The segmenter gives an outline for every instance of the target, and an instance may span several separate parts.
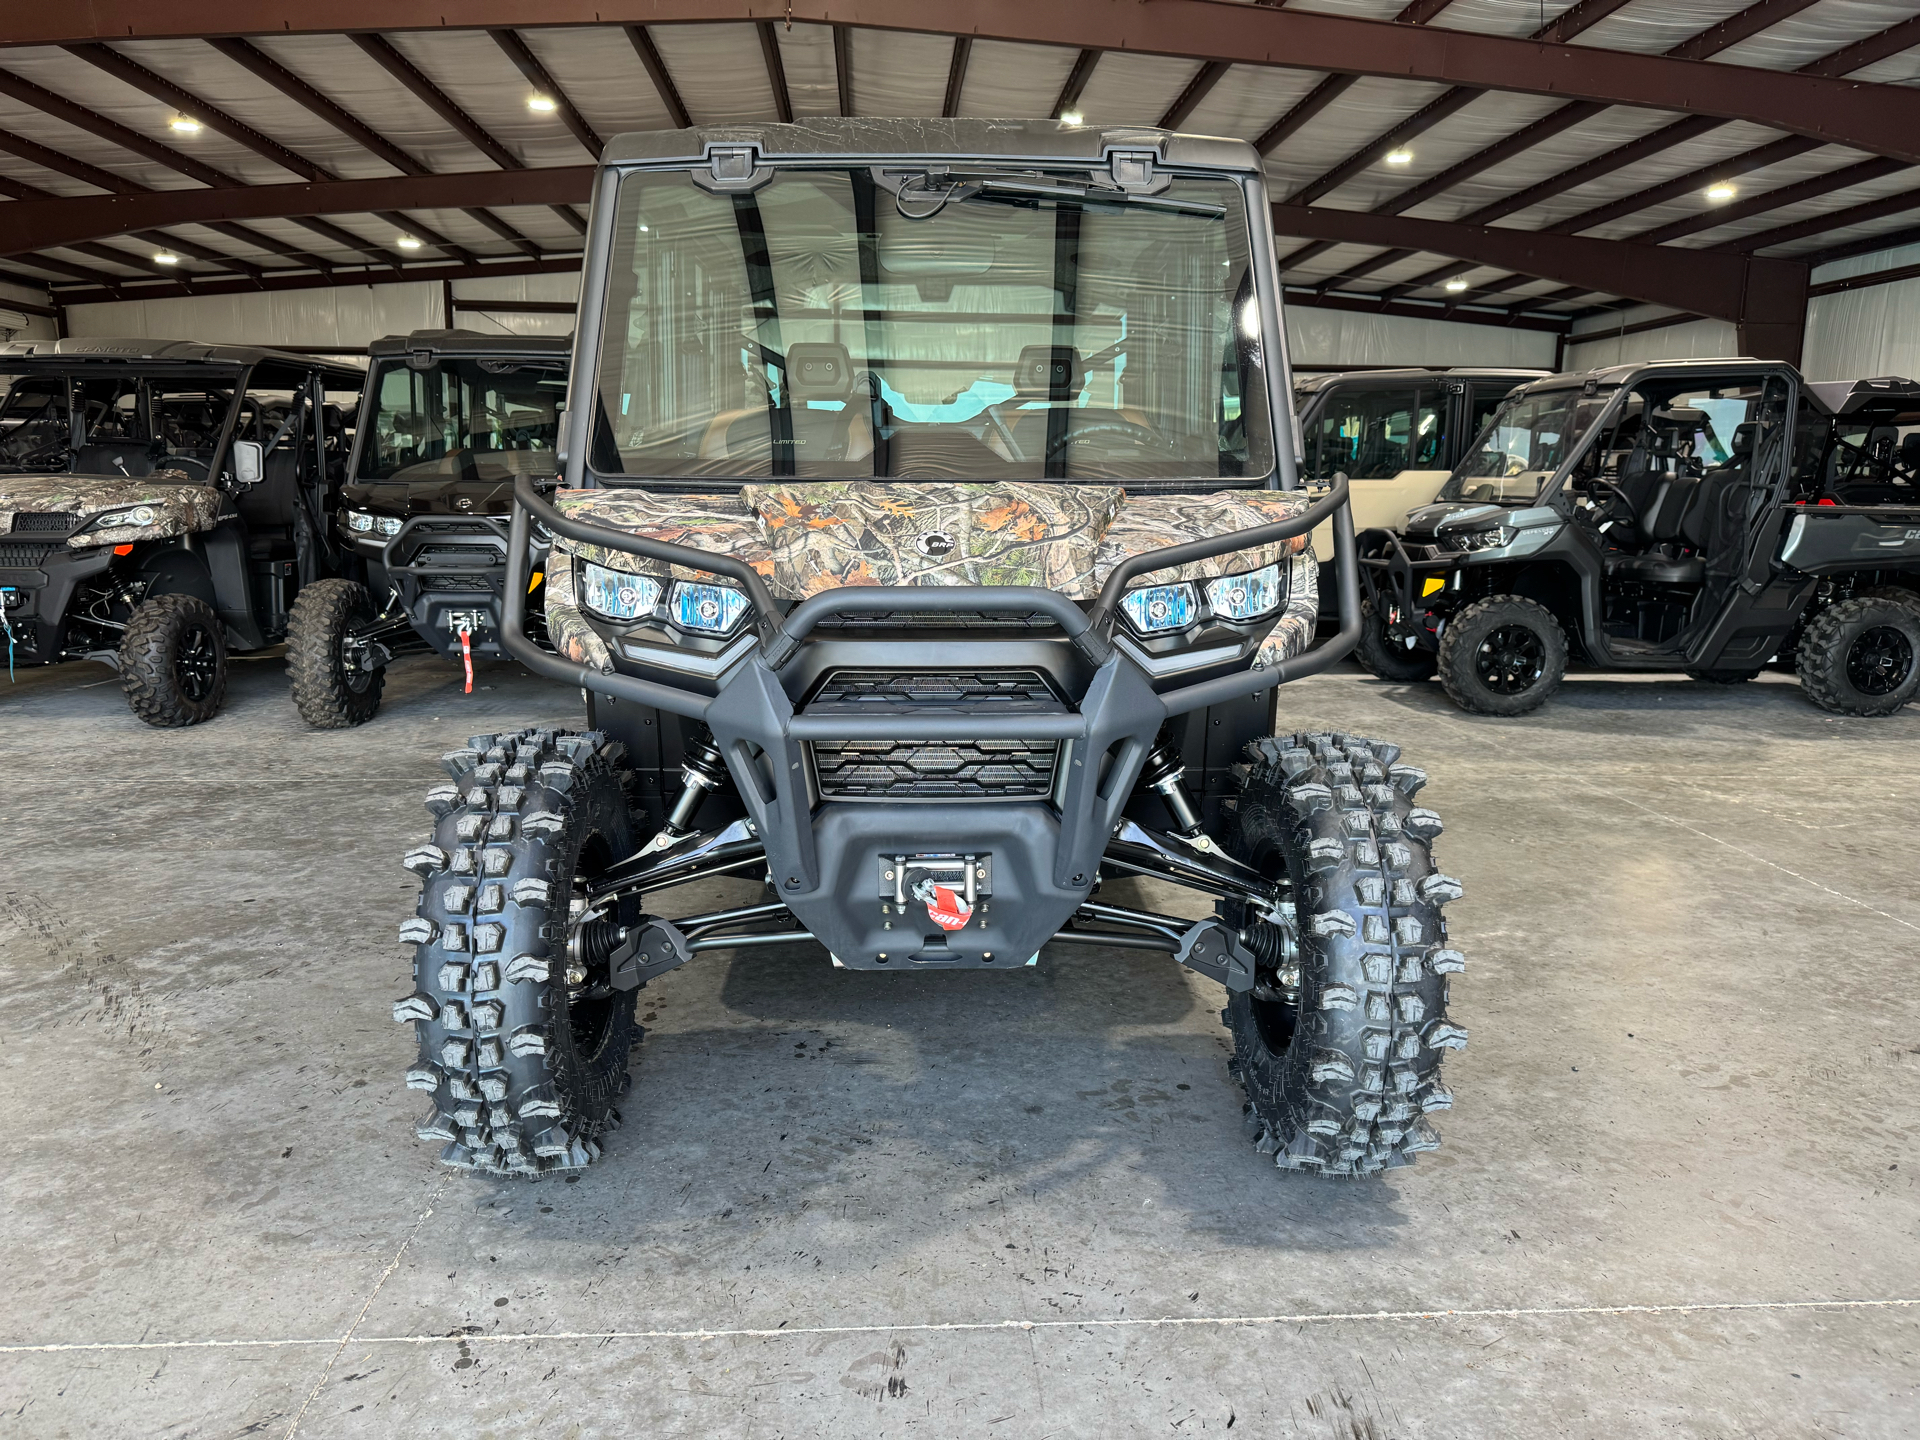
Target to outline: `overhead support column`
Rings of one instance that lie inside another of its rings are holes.
[[[1805,337],[1810,267],[1802,262],[1748,257],[1740,298],[1740,312],[1736,319],[1738,353],[1763,359],[1780,360],[1799,365]]]

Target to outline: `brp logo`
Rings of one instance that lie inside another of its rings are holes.
[[[956,547],[956,542],[950,533],[935,530],[921,533],[916,539],[915,548],[920,555],[933,559],[940,559],[950,554]]]

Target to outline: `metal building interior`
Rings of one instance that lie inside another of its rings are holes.
[[[1813,709],[1784,674],[1723,688],[1668,675],[1574,677],[1535,722],[1462,714],[1431,684],[1394,685],[1341,666],[1280,693],[1284,717],[1398,740],[1433,776],[1471,969],[1456,994],[1476,1044],[1449,1063],[1457,1100],[1442,1152],[1365,1184],[1281,1174],[1239,1134],[1216,985],[1142,952],[1077,950],[1012,977],[825,973],[819,951],[765,947],[661,978],[639,997],[649,1038],[608,1157],[538,1185],[446,1172],[414,1140],[388,1004],[409,982],[391,947],[424,785],[468,733],[584,722],[577,694],[495,660],[471,684],[433,655],[396,664],[378,725],[309,732],[293,713],[277,651],[234,661],[226,711],[191,731],[149,730],[108,702],[112,677],[84,661],[18,671],[0,708],[14,843],[0,886],[0,1000],[21,1116],[5,1173],[10,1318],[0,1329],[0,1434],[1915,1435],[1917,710],[1864,720]],[[1250,142],[1265,168],[1287,343],[1297,375],[1427,366],[1578,372],[1633,362],[1745,355],[1824,381],[1916,376],[1921,348],[1919,22],[1913,0],[553,0],[97,0],[48,8],[21,0],[0,13],[0,340],[154,337],[289,350],[359,366],[378,337],[434,329],[555,338],[573,332],[596,162],[619,134],[839,117],[1050,118],[1088,127],[1152,127]],[[742,903],[723,879],[686,903]]]

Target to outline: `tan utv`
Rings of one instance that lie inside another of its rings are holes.
[[[1060,944],[1161,952],[1222,987],[1249,1139],[1284,1169],[1342,1176],[1379,1174],[1439,1144],[1428,1115],[1451,1104],[1439,1063],[1466,1035],[1447,1015],[1449,980],[1463,967],[1442,910],[1461,890],[1435,863],[1439,818],[1416,799],[1426,777],[1390,742],[1276,720],[1277,686],[1328,668],[1355,645],[1360,608],[1347,483],[1316,500],[1300,490],[1262,160],[1242,141],[1044,121],[825,120],[627,135],[609,145],[595,184],[557,494],[516,479],[501,640],[521,664],[585,691],[590,730],[479,734],[445,757],[450,779],[427,794],[434,831],[407,859],[423,886],[400,937],[415,948],[413,988],[394,1008],[420,1045],[407,1081],[430,1098],[417,1128],[452,1166],[525,1176],[588,1164],[620,1117],[641,984],[706,952],[810,943],[821,964],[881,973],[1020,970]],[[648,910],[665,890],[716,875],[765,883],[758,901],[671,920]],[[1145,875],[1190,889],[1213,907],[1200,920],[1102,896],[1104,880]],[[1331,519],[1341,632],[1315,647],[1316,568],[1307,533]],[[526,638],[527,543],[551,535],[544,613],[557,656]]]

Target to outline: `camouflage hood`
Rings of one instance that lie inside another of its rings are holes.
[[[916,484],[855,481],[743,487],[738,495],[684,496],[607,488],[558,492],[555,504],[572,518],[742,560],[765,577],[777,598],[800,599],[845,585],[1041,586],[1079,600],[1092,599],[1114,566],[1132,554],[1273,523],[1301,513],[1311,499],[1298,493],[1237,491],[1198,496],[1126,496],[1121,487],[1077,484]],[[1205,578],[1260,568],[1306,548],[1305,537],[1155,573],[1154,580]],[[665,578],[667,567],[625,553],[563,541],[559,546],[595,563]]]
[[[1041,586],[1081,601],[1094,599],[1113,567],[1131,555],[1269,524],[1299,515],[1312,501],[1306,494],[1248,491],[1129,497],[1120,487],[1081,484],[852,482],[747,485],[736,495],[672,495],[616,488],[559,491],[554,502],[568,517],[740,560],[765,577],[775,597],[795,600],[847,585]],[[670,567],[621,551],[559,539],[547,565],[546,603],[549,632],[561,654],[604,670],[612,665],[604,643],[578,610],[575,568],[582,561],[667,580]],[[1302,558],[1285,579],[1286,607],[1263,661],[1298,652],[1311,634],[1315,596],[1313,558],[1303,537],[1151,573],[1137,583],[1200,580]],[[674,565],[674,579],[710,578],[707,573]]]
[[[87,518],[109,512],[145,509],[152,514],[140,522],[93,529],[68,541],[73,548],[160,539],[207,530],[213,525],[226,497],[216,487],[195,483],[182,471],[163,471],[149,477],[133,478],[67,474],[17,475],[0,473],[0,535],[30,531],[46,535],[66,531]]]

